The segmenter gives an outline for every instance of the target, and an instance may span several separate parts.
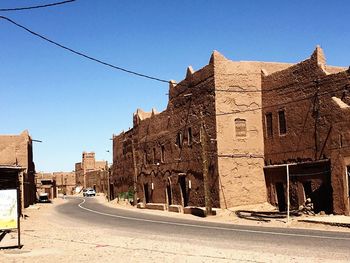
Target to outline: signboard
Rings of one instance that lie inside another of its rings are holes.
[[[17,190],[15,189],[10,189],[8,190],[0,190],[0,229],[3,230],[10,229],[14,229],[18,227],[18,213],[17,194]]]

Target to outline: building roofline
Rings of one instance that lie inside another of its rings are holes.
[[[0,165],[0,169],[6,169],[21,170],[25,170],[26,168],[19,166],[5,165]]]

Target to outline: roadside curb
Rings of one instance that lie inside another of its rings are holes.
[[[318,224],[328,225],[341,227],[350,228],[350,223],[346,223],[332,222],[319,221],[313,220],[308,220],[300,219],[302,220],[298,220],[298,222],[302,222]]]

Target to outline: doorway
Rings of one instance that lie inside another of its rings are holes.
[[[280,182],[275,184],[277,199],[279,210],[281,212],[286,211],[286,200],[284,191],[284,187],[283,183]]]
[[[179,179],[179,183],[182,195],[183,202],[183,206],[186,207],[188,204],[188,196],[186,184],[186,177],[184,176],[180,176]]]
[[[306,199],[311,198],[312,190],[311,181],[307,181],[302,183],[303,184],[305,199],[306,202]]]
[[[145,183],[144,186],[144,201],[145,203],[149,203],[149,194],[148,183]]]
[[[347,187],[347,195],[349,203],[349,207],[350,205],[350,166],[348,166],[346,167],[346,171]]]
[[[166,193],[167,203],[168,205],[172,205],[172,201],[171,186],[169,185],[167,185],[166,189]]]
[[[111,199],[109,200],[114,200],[115,196],[114,198],[114,184],[110,184],[110,193],[108,194],[110,194],[109,198]]]

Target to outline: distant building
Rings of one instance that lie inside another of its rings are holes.
[[[85,187],[83,188],[89,187],[93,187],[95,186],[90,184],[92,181],[97,180],[98,182],[98,179],[91,179],[91,177],[96,176],[100,176],[100,174],[98,173],[94,173],[92,172],[106,170],[108,169],[108,165],[107,161],[96,161],[95,158],[95,153],[93,152],[83,152],[82,155],[82,162],[78,163],[75,164],[76,184]],[[88,181],[87,175],[89,174],[90,175],[90,179]]]
[[[47,173],[39,172],[35,174],[37,189],[38,193],[43,192],[49,194],[50,199],[56,198],[58,194],[62,194],[73,195],[75,192],[76,185],[75,172],[59,172]]]
[[[42,193],[48,194],[49,201],[50,200],[52,200],[57,197],[57,190],[56,181],[53,177],[52,173],[44,173],[40,172],[35,174],[36,185],[37,193],[37,199],[39,199],[40,194],[44,194]]]
[[[55,179],[57,187],[57,190],[59,194],[63,194],[72,195],[75,193],[76,183],[76,176],[75,172],[53,172],[53,178]]]
[[[210,59],[209,64],[196,72],[189,66],[185,79],[178,83],[172,80],[169,84],[169,99],[167,107],[163,112],[158,113],[154,110],[148,113],[138,109],[133,117],[133,128],[113,137],[113,171],[111,181],[115,194],[134,190],[142,203],[163,203],[168,205],[197,206],[204,206],[206,198],[215,207],[230,207],[264,202],[268,201],[279,207],[281,211],[286,210],[287,164],[290,169],[290,195],[292,207],[297,207],[305,202],[306,198],[311,198],[316,211],[324,211],[328,213],[349,214],[350,162],[350,137],[349,128],[350,100],[349,71],[345,68],[326,65],[323,51],[318,46],[310,58],[297,64],[286,63],[243,61],[230,61],[215,50]],[[208,169],[208,179],[206,184],[204,169]]]
[[[109,174],[108,168],[104,167],[104,168],[100,170],[88,171],[86,174],[86,187],[90,187],[94,189],[97,193],[104,193],[106,196],[108,193],[108,172]]]
[[[32,204],[36,201],[36,189],[34,176],[35,172],[35,166],[33,161],[32,140],[27,130],[18,135],[0,135],[0,166],[4,167],[8,167],[7,170],[11,167],[18,168],[24,168],[19,171],[19,180],[21,193],[22,203],[22,208],[27,207]],[[0,180],[0,184],[0,188],[5,186],[1,186],[4,183]],[[0,172],[0,179],[3,178]]]

